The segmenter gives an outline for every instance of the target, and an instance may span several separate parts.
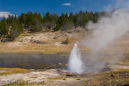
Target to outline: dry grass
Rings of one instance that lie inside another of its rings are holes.
[[[98,74],[95,76],[90,80],[85,83],[86,86],[88,85],[89,86],[116,86],[129,85],[129,69],[123,69],[125,70],[121,69],[118,69],[120,70],[116,70],[111,72],[105,72]],[[113,73],[114,76],[113,77],[111,76]]]
[[[114,73],[127,72],[129,72],[129,69],[122,69],[118,68],[113,70],[110,72]]]
[[[59,46],[51,45],[47,44],[49,45],[40,45],[32,44],[27,46],[25,47],[27,48],[22,49],[21,52],[24,53],[40,53],[49,54],[62,53],[67,53],[71,51],[72,47],[72,45],[64,45],[57,47]],[[20,53],[20,52],[19,51],[19,53]]]
[[[40,53],[49,54],[64,53],[70,53],[72,49],[74,44],[73,43],[65,45],[66,44],[60,44],[59,46],[52,44],[36,44],[32,43],[24,44],[20,44],[13,46],[14,45],[9,45],[8,43],[6,44],[0,44],[1,48],[0,49],[0,53]],[[88,48],[86,47],[79,46],[81,51],[88,51]]]
[[[5,75],[15,73],[29,73],[29,70],[18,68],[0,68],[0,75]]]
[[[26,45],[22,44],[18,46],[12,47],[13,46],[3,45],[1,46],[0,53],[43,53],[47,54],[62,53],[66,53],[70,52],[73,46],[70,44],[71,45],[66,45],[58,46],[47,44],[44,45],[40,44],[31,44],[31,43]]]
[[[78,33],[72,32],[74,33],[60,32],[41,32],[43,33],[39,32],[41,33],[24,33],[20,35],[17,39],[12,42],[8,42],[2,43],[1,41],[0,45],[1,49],[0,47],[0,53],[43,53],[48,54],[63,53],[69,53],[73,47],[74,43],[80,40],[81,38],[82,33]],[[31,43],[29,43],[31,38],[32,36],[34,40],[38,40],[44,42],[45,42],[45,44]],[[69,44],[59,44],[67,38],[69,38]],[[81,50],[85,51],[85,50],[87,51],[88,49],[83,47],[79,47],[81,48]],[[24,40],[23,42],[19,42],[20,40]],[[84,30],[83,28],[82,30]]]
[[[41,86],[39,85],[41,84],[31,84],[25,83],[21,84],[15,83],[16,84],[12,84],[2,85],[5,86]],[[44,84],[40,85],[43,86],[41,85],[48,85],[44,83]]]
[[[10,84],[6,85],[2,85],[5,86],[38,86],[40,85],[32,84],[34,85],[26,84]]]
[[[46,79],[50,79],[55,80],[58,79],[63,79],[67,77],[65,76],[60,76],[58,77],[50,77]]]

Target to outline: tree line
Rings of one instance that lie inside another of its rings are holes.
[[[34,13],[33,13],[29,11],[26,13],[20,13],[22,14],[18,16],[10,15],[6,18],[5,17],[1,18],[0,23],[0,37],[3,38],[14,38],[21,34],[22,32],[23,34],[23,29],[31,29],[32,32],[47,31],[55,31],[62,30],[75,29],[78,27],[86,28],[85,27],[86,23],[90,21],[93,21],[95,24],[98,20],[98,17],[106,14],[105,13],[104,11],[100,12],[95,12],[93,13],[92,11],[88,12],[88,11],[85,12],[79,11],[79,13],[77,13],[73,14],[72,11],[69,15],[66,13],[64,14],[63,12],[59,17],[57,14],[46,12],[48,13],[43,14],[43,16],[41,16],[41,14],[36,12]]]

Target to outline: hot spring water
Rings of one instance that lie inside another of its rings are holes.
[[[68,64],[68,70],[71,72],[75,72],[81,74],[83,72],[82,65],[81,54],[78,47],[78,43],[75,43],[73,48],[71,52]]]

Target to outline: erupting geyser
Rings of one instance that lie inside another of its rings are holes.
[[[71,72],[75,72],[81,74],[83,71],[82,66],[81,53],[79,52],[78,43],[75,43],[70,55],[68,66],[68,70]]]

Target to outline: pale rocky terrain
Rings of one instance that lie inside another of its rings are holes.
[[[53,69],[48,69],[50,70],[39,71],[33,70],[29,70],[32,72],[28,73],[17,73],[5,75],[0,75],[0,86],[2,85],[6,85],[9,84],[8,86],[15,84],[19,85],[21,84],[23,86],[23,85],[24,83],[25,85],[24,86],[28,86],[26,84],[28,84],[36,86],[86,86],[86,82],[90,81],[91,80],[92,80],[95,75],[102,74],[100,73],[87,73],[86,75],[86,73],[83,75],[72,76],[70,77],[60,74],[59,70]],[[116,66],[111,66],[110,68],[111,70],[120,69],[129,69],[129,66],[128,66],[114,65]],[[4,72],[6,71],[2,70],[0,72]],[[89,85],[91,84],[90,82]],[[93,86],[92,84],[91,86]]]
[[[18,82],[21,83],[31,83],[29,84],[35,83],[44,84],[42,83],[47,82],[47,78],[55,77],[59,77],[60,75],[55,69],[51,69],[51,70],[44,71],[40,71],[36,72],[35,70],[35,72],[25,73],[12,74],[6,75],[1,75],[0,78],[0,85],[2,85],[12,83],[12,84],[17,82],[18,84]]]
[[[56,69],[49,69],[51,70],[41,71],[35,71],[28,73],[22,73],[14,74],[4,75],[0,75],[0,85],[12,84],[12,85],[16,83],[19,84],[26,84],[26,83],[31,85],[36,84],[38,84],[40,86],[78,86],[85,83],[85,81],[89,80],[91,78],[84,77],[86,78],[75,77],[71,78],[73,77],[69,78],[61,75],[60,74]],[[0,71],[0,72],[4,72],[5,71]]]

